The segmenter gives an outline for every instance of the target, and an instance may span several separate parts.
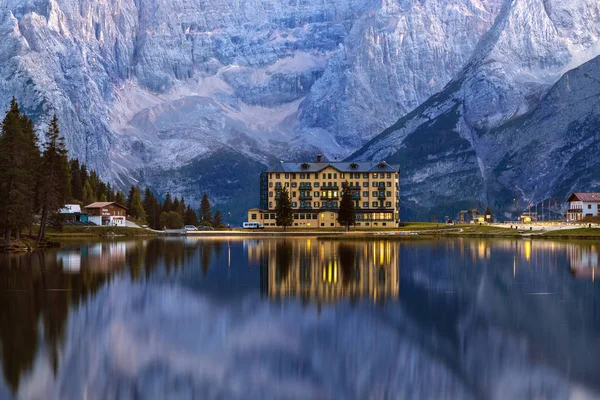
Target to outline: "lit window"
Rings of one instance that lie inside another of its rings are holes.
[[[325,215],[323,212],[321,215],[321,220],[324,220],[325,219]]]

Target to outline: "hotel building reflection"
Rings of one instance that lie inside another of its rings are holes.
[[[330,241],[321,241],[313,238],[304,240],[282,240],[264,241],[256,246],[249,246],[248,257],[252,260],[260,259],[261,271],[261,291],[270,298],[287,297],[295,297],[318,302],[333,302],[346,298],[354,299],[361,298],[369,298],[376,302],[388,299],[397,299],[399,295],[399,269],[398,254],[399,248],[388,241],[377,241],[362,243]]]
[[[567,254],[570,265],[570,269],[573,275],[578,278],[595,280],[599,272],[599,246],[592,244],[587,245],[571,245],[567,246]]]

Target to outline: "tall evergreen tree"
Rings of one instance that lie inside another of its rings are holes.
[[[128,193],[127,201],[125,205],[129,211],[130,210],[132,209],[132,202],[134,194],[135,194],[136,188],[132,185]]]
[[[340,201],[340,206],[338,211],[338,215],[337,219],[338,223],[346,228],[346,231],[349,231],[350,227],[356,224],[356,211],[354,202],[352,198],[353,194],[347,181],[342,184],[342,197]]]
[[[202,223],[211,223],[212,221],[212,214],[210,202],[206,193],[204,193],[200,204],[200,218]]]
[[[175,197],[173,201],[173,211],[175,211],[179,213],[180,202],[179,198]],[[181,214],[180,215],[183,217]]]
[[[292,207],[287,188],[283,188],[279,193],[279,198],[276,205],[276,224],[283,227],[285,232],[286,228],[292,225],[294,220]]]
[[[95,195],[89,180],[90,179],[86,179],[83,186],[82,195],[82,199],[81,199],[84,205],[85,206],[86,206],[96,201]]]
[[[41,210],[41,216],[40,229],[38,235],[40,241],[45,239],[45,230],[48,219],[54,215],[65,203],[70,197],[70,169],[64,139],[60,134],[58,123],[58,117],[54,115],[49,127],[46,137],[42,159],[39,187],[39,194]]]
[[[10,241],[12,231],[18,239],[21,228],[31,226],[35,202],[36,173],[39,167],[39,150],[37,146],[37,140],[31,120],[21,113],[16,101],[13,97],[10,108],[2,122],[2,130],[0,136],[0,228],[4,229],[6,241]]]
[[[173,202],[171,196],[171,195],[168,191],[165,197],[165,200],[163,204],[162,211],[167,213],[173,211]]]
[[[126,203],[126,201],[124,193],[118,190],[115,196],[115,202],[121,205],[127,204]]]
[[[70,161],[71,179],[71,196],[73,200],[82,201],[83,197],[83,185],[84,183],[81,178],[81,167],[79,162],[77,159],[73,159]]]
[[[178,206],[174,209],[184,218],[185,213],[186,209],[186,206],[184,197],[182,196]]]
[[[216,211],[213,218],[213,225],[216,229],[217,228],[223,225],[223,223],[222,214],[220,210],[216,210]]]
[[[187,225],[191,225],[195,226],[199,225],[199,222],[196,213],[191,207],[192,206],[187,206],[184,217],[184,224]]]
[[[152,193],[148,187],[146,187],[144,195],[144,199],[143,204],[146,215],[148,226],[154,229],[159,229],[159,219],[161,211],[161,208],[156,197]]]
[[[128,214],[140,222],[140,223],[145,224],[146,222],[146,214],[143,205],[141,193],[140,189],[136,186],[133,193],[131,201],[131,207],[128,211]]]

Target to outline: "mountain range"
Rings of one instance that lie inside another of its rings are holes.
[[[402,218],[424,218],[433,212],[450,214],[468,205],[488,205],[509,212],[514,197],[533,204],[575,190],[587,190],[600,186],[594,152],[597,140],[597,59],[600,52],[600,4],[591,0],[331,0],[224,1],[109,0],[101,3],[81,0],[0,0],[0,69],[0,108],[5,108],[13,94],[42,131],[53,113],[57,112],[70,152],[119,185],[149,185],[160,195],[168,191],[194,202],[206,191],[215,205],[242,219],[244,208],[258,204],[258,172],[277,160],[312,159],[318,152],[330,159],[382,160],[401,164]]]

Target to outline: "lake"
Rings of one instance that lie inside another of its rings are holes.
[[[335,241],[313,238],[245,239],[233,238],[162,238],[138,240],[74,242],[57,249],[29,254],[0,254],[0,398],[47,399],[380,399],[403,398],[581,399],[600,398],[600,284],[597,280],[600,245],[596,242],[577,243],[496,239]]]

